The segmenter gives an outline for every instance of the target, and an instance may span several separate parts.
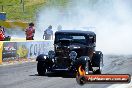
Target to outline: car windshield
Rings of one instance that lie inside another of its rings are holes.
[[[86,44],[87,40],[86,42],[86,37],[84,35],[74,34],[57,34],[55,38],[56,40],[54,41],[58,42],[60,41],[58,40],[67,39],[71,40],[71,43],[75,43]]]

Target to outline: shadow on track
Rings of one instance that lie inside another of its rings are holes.
[[[75,78],[76,76],[76,74],[74,73],[67,72],[63,72],[59,71],[61,72],[49,72],[44,75],[44,76],[51,77],[56,77],[69,78]],[[31,76],[40,76],[37,74],[33,74],[35,75],[28,75]]]

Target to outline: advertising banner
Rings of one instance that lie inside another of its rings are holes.
[[[34,58],[40,54],[48,54],[49,49],[50,50],[53,50],[53,42],[51,41],[44,41],[46,42],[41,41],[39,42],[27,42],[28,44],[27,43],[28,51],[28,58]]]
[[[17,42],[17,49],[16,54],[17,58],[20,58],[18,59],[23,58],[27,58],[29,50],[28,51],[27,43],[25,42]]]
[[[16,55],[17,47],[17,43],[15,42],[3,42],[3,46],[2,57],[3,61],[13,60],[16,59]]]
[[[24,59],[32,59],[30,58],[34,59],[40,54],[48,54],[49,49],[50,50],[53,50],[53,41],[29,41],[25,42],[3,42],[3,50],[1,51],[2,55],[1,53],[2,57],[1,55],[3,61],[17,60]]]

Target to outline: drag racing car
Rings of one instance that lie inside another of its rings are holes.
[[[71,30],[62,30],[55,32],[54,47],[54,51],[52,50],[48,52],[48,55],[42,54],[38,55],[36,59],[37,62],[38,60],[37,67],[37,71],[39,75],[45,75],[46,72],[62,71],[77,72],[78,72],[80,67],[85,71],[85,74],[101,74],[103,65],[103,55],[101,51],[97,51],[95,50],[96,44],[96,34],[93,32],[89,31]]]

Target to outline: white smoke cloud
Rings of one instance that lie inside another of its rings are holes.
[[[53,6],[49,8],[50,7],[45,8],[38,14],[38,18],[36,22],[37,25],[36,28],[38,30],[35,38],[38,39],[42,38],[43,32],[48,26],[49,25],[53,25],[53,29],[56,30],[57,26],[61,24],[64,29],[80,29],[80,27],[92,27],[96,29],[94,31],[97,35],[97,50],[101,50],[104,54],[132,54],[131,49],[132,51],[132,46],[131,48],[132,42],[131,40],[132,36],[132,25],[131,27],[132,21],[132,17],[131,19],[132,11],[131,7],[132,1],[130,0],[71,0],[67,6],[67,8],[63,9],[58,7],[58,8]],[[87,29],[83,29],[81,30],[85,30]]]
[[[7,36],[11,36],[11,38],[25,38],[25,33],[21,28],[17,27],[16,28],[8,29],[5,30],[5,35]]]

